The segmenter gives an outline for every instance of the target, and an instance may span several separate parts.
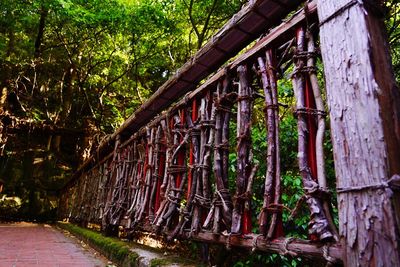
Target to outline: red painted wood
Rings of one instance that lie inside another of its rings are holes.
[[[160,200],[161,190],[162,178],[160,177],[163,177],[165,169],[165,160],[166,156],[165,153],[165,149],[162,149],[160,148],[159,161],[158,176],[156,186],[155,206],[154,210],[157,212],[160,206]],[[160,145],[160,147],[163,146],[164,145]]]
[[[279,213],[277,217],[277,222],[274,235],[274,238],[277,238],[285,236],[284,230],[283,226],[282,213]]]
[[[244,216],[242,218],[242,233],[244,234],[248,234],[252,232],[252,226],[251,215],[251,211],[249,210],[244,210]]]
[[[185,158],[185,154],[183,150],[182,150],[178,153],[177,164],[179,166],[183,166],[184,164]],[[176,185],[175,183],[176,188],[179,188],[181,184],[182,178],[182,173],[178,173],[176,179]],[[185,111],[186,110],[182,109],[180,115],[180,121],[181,125],[184,125],[185,119]],[[181,136],[179,140],[181,143],[183,140],[183,136]]]
[[[197,100],[195,99],[193,99],[192,104],[192,117],[191,115],[192,122],[195,122],[197,120],[198,116]],[[188,183],[187,190],[186,199],[189,200],[192,183],[192,173],[190,170],[188,173]],[[189,165],[193,165],[194,161],[193,150],[193,145],[191,141],[190,145],[189,158]]]
[[[142,179],[143,185],[147,184],[146,183],[146,175],[148,168],[149,149],[149,145],[146,139],[146,147],[145,154],[144,165],[143,170],[144,170],[142,174]],[[143,186],[141,188],[142,193],[146,191],[146,186]],[[147,211],[149,207],[149,203],[147,203],[145,209],[145,211]],[[151,191],[151,188],[150,189]]]
[[[312,175],[313,179],[317,182],[317,172],[316,151],[316,135],[317,127],[316,123],[315,116],[311,114],[307,114],[308,136],[308,160]],[[305,104],[306,108],[315,109],[316,107],[314,96],[312,90],[312,89],[309,78],[308,77],[304,80],[306,80],[305,87]]]

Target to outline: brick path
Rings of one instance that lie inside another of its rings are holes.
[[[74,239],[67,237],[62,233],[47,225],[42,225],[23,223],[17,224],[0,224],[0,267],[26,267],[30,266],[53,267],[84,267],[105,266],[108,264],[104,260],[95,256],[90,252],[79,244]]]

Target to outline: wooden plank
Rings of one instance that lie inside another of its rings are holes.
[[[318,0],[318,12],[321,24],[320,31],[320,40],[326,81],[327,99],[329,107],[337,184],[340,237],[344,253],[344,262],[346,266],[400,266],[399,234],[400,198],[398,188],[400,179],[400,95],[392,71],[383,21],[375,15],[381,1]]]

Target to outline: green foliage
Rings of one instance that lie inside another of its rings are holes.
[[[86,119],[92,121],[95,129],[94,147],[107,134],[111,134],[128,117],[197,50],[198,41],[192,33],[195,26],[203,31],[202,44],[229,18],[241,7],[241,1],[218,0],[213,8],[213,1],[193,2],[196,22],[190,22],[187,1],[155,0],[147,1],[101,0],[3,0],[0,9],[0,89],[7,88],[7,94],[13,94],[17,100],[19,108],[8,106],[0,108],[4,112],[35,125],[45,124],[56,128],[84,131]],[[5,147],[5,156],[1,157],[0,177],[6,181],[5,192],[10,196],[19,196],[22,200],[23,217],[35,219],[40,214],[49,212],[46,208],[70,175],[75,170],[82,159],[84,142],[83,138],[64,133],[59,136],[51,133],[39,136],[30,132],[10,136]],[[25,151],[33,151],[33,155],[25,158]],[[206,26],[203,19],[209,17],[209,22]]]
[[[0,199],[0,215],[6,215],[9,217],[14,218],[16,217],[21,207],[22,203],[20,198],[18,197],[8,197],[5,195],[3,195]],[[0,217],[1,220],[1,216]]]
[[[162,259],[156,258],[158,259],[152,259],[150,265],[151,267],[164,266],[171,264],[172,263],[168,260],[166,259]]]
[[[202,1],[194,4],[197,22],[193,24],[188,21],[188,8],[184,1],[138,1],[134,3],[115,0],[100,1],[60,0],[47,0],[15,1],[5,0],[0,15],[0,64],[5,67],[0,71],[0,82],[6,84],[19,96],[27,110],[27,116],[37,121],[46,121],[56,124],[64,124],[76,127],[82,125],[82,117],[89,116],[96,119],[98,127],[109,133],[121,124],[132,112],[123,112],[127,109],[133,110],[141,104],[170,76],[180,67],[197,48],[193,48],[191,34],[194,26],[199,27],[202,18],[212,15],[203,37],[203,42],[233,14],[237,11],[241,4],[240,1],[217,1],[217,5],[211,10],[212,1]],[[67,94],[75,100],[72,104],[68,99]],[[68,72],[72,73],[70,78]]]
[[[311,266],[307,261],[299,257],[295,258],[283,256],[278,254],[266,254],[262,253],[264,254],[255,254],[251,255],[245,260],[244,261],[240,260],[236,262],[233,266],[236,267],[240,267],[261,266],[279,266],[284,267]]]
[[[384,1],[387,9],[387,13],[385,18],[385,22],[388,35],[388,40],[389,42],[392,59],[393,68],[396,79],[398,84],[400,81],[400,2],[396,0]]]

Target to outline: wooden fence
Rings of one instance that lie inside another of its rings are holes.
[[[327,112],[320,86],[322,81],[318,79],[316,60],[320,58],[319,39],[319,26],[316,2],[309,2],[289,19],[258,40],[253,47],[210,77],[201,85],[187,94],[140,128],[131,132],[127,139],[126,132],[116,134],[113,151],[107,155],[96,156],[77,173],[65,189],[62,195],[59,208],[61,217],[84,224],[91,223],[101,224],[103,230],[120,225],[127,231],[149,231],[170,240],[177,238],[224,244],[228,247],[240,246],[255,250],[274,252],[292,256],[299,255],[323,259],[330,263],[352,264],[344,253],[343,246],[348,246],[348,236],[338,232],[332,215],[331,198],[336,189],[328,187],[325,171],[324,141]],[[298,174],[301,178],[304,194],[303,198],[309,210],[309,240],[303,240],[285,235],[282,211],[288,206],[281,198],[282,190],[280,136],[280,115],[291,111],[297,120],[298,146]],[[256,106],[255,99],[262,99],[266,131],[266,171],[261,177],[257,176],[259,166],[253,158],[252,126]],[[290,77],[295,98],[295,108],[282,105],[279,98],[279,78]],[[230,178],[230,157],[233,153],[236,160],[235,179]],[[253,184],[256,179],[263,179],[264,187],[262,193],[253,191]],[[338,7],[335,16],[339,16],[343,11]],[[352,191],[340,188],[340,194]],[[331,23],[332,18],[328,17],[324,23]],[[262,199],[260,204],[255,203],[253,199]],[[350,9],[358,3],[349,5],[345,9]],[[341,202],[338,209],[346,209]]]

